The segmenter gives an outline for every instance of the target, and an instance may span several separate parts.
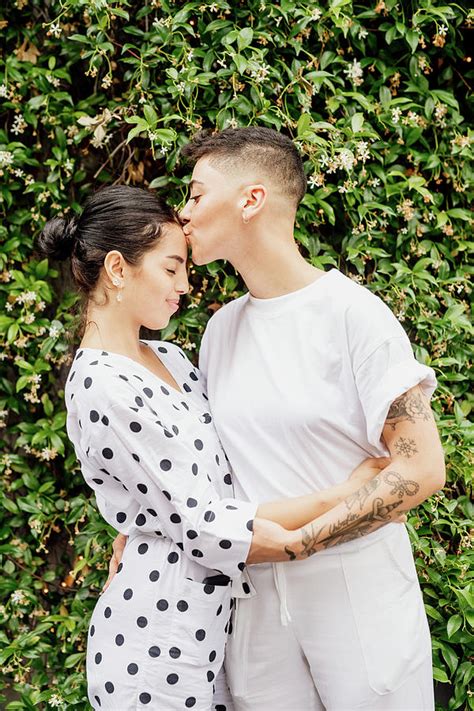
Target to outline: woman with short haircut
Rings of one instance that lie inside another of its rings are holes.
[[[67,428],[87,483],[94,489],[100,511],[107,522],[129,538],[117,575],[96,604],[90,627],[87,658],[88,692],[92,708],[119,711],[145,708],[169,710],[193,708],[199,711],[230,708],[224,704],[213,705],[213,686],[223,660],[232,596],[252,595],[245,564],[288,559],[285,549],[301,539],[300,527],[337,504],[377,472],[379,460],[365,462],[346,483],[325,492],[261,505],[234,499],[231,473],[217,436],[200,375],[180,348],[168,342],[140,340],[139,328],[164,329],[188,290],[186,242],[176,213],[153,194],[138,188],[114,185],[89,197],[80,216],[68,221],[57,217],[47,223],[40,237],[40,246],[51,258],[70,259],[75,283],[85,298],[86,323],[82,342],[75,356],[66,385]]]

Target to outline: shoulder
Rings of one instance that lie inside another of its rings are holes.
[[[181,347],[174,343],[169,341],[157,341],[147,340],[144,341],[157,355],[161,359],[170,363],[185,364],[187,367],[192,365],[192,363],[187,355]]]
[[[339,317],[343,317],[348,330],[358,329],[369,330],[373,332],[379,329],[383,331],[394,331],[393,335],[399,335],[403,330],[400,324],[390,309],[382,299],[363,285],[337,271],[332,283],[331,305],[330,310],[338,312]]]

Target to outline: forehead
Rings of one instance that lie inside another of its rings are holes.
[[[181,226],[177,224],[168,224],[163,227],[162,235],[152,252],[160,256],[164,256],[177,255],[186,260],[187,252],[187,243]]]

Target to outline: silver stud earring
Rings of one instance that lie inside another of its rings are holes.
[[[120,284],[120,282],[118,278],[114,278],[112,281],[113,285],[118,287]]]

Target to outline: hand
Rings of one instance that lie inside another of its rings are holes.
[[[375,477],[383,469],[391,464],[391,459],[388,457],[383,457],[379,458],[367,458],[353,470],[348,479],[357,486]]]
[[[112,545],[113,553],[111,559],[109,563],[109,575],[105,584],[102,589],[102,594],[108,588],[117,571],[119,565],[121,561],[122,557],[127,541],[128,537],[123,534],[119,533],[114,540]]]

